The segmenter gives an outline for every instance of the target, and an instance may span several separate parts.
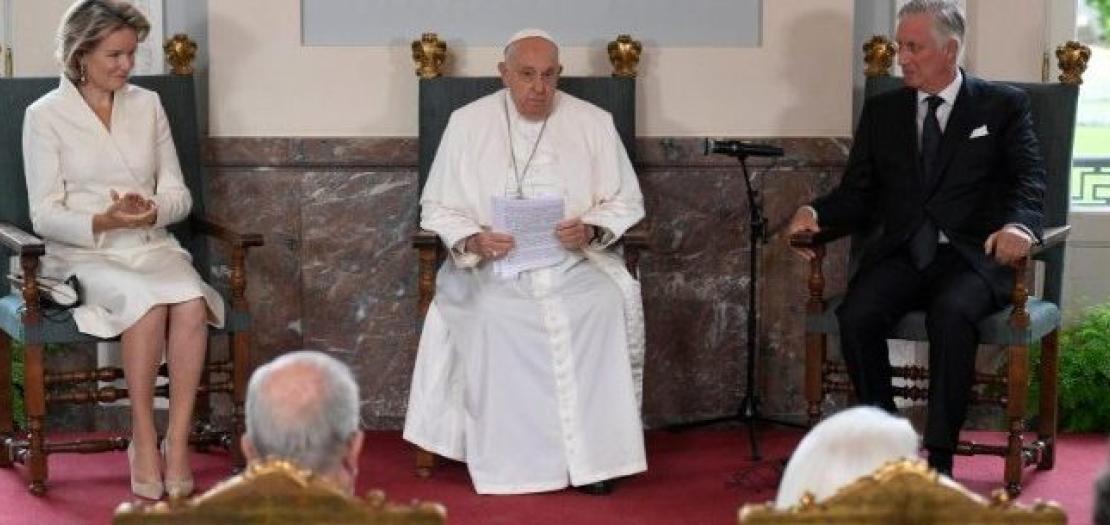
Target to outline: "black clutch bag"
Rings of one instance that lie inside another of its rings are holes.
[[[40,276],[35,279],[39,290],[40,306],[45,310],[62,311],[71,310],[83,304],[80,284],[76,275],[72,275],[64,280],[52,277]],[[12,274],[8,276],[13,286],[18,289],[23,287],[24,281],[23,274]]]

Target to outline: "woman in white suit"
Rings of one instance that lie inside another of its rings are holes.
[[[58,87],[31,105],[26,112],[23,142],[30,211],[35,231],[46,240],[43,274],[77,275],[84,291],[84,304],[73,312],[79,330],[103,338],[120,337],[131,408],[132,437],[128,451],[132,492],[148,499],[188,495],[193,488],[187,441],[207,344],[207,324],[222,326],[224,313],[221,297],[192,269],[190,257],[165,227],[187,217],[192,201],[182,175],[167,120],[157,94],[127,83],[138,43],[149,33],[149,22],[135,7],[117,0],[79,0],[66,12],[59,30],[59,57],[64,70]],[[153,390],[164,350],[170,372],[170,408],[166,437],[159,448],[153,413]]]

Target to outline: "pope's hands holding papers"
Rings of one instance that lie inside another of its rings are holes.
[[[494,227],[499,231],[484,231],[466,238],[465,250],[486,260],[499,261],[509,256],[509,262],[495,266],[496,274],[507,278],[516,276],[520,271],[548,266],[561,262],[565,254],[559,247],[568,250],[583,249],[595,236],[595,227],[584,223],[578,217],[560,220],[564,209],[563,198],[513,199],[495,197],[493,202],[494,214]],[[512,253],[517,246],[516,240],[518,236],[522,239],[521,248],[516,254]]]
[[[595,227],[581,222],[579,217],[563,220],[556,224],[556,236],[563,247],[569,250],[582,249],[595,237]]]
[[[484,259],[494,260],[505,256],[515,246],[515,241],[512,235],[507,233],[491,232],[484,231],[466,238],[465,248],[466,252],[476,254]]]

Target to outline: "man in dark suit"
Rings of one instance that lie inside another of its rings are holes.
[[[1045,173],[1034,134],[1028,100],[1023,92],[966,75],[957,65],[964,37],[964,18],[954,2],[941,0],[912,0],[899,11],[897,32],[898,58],[906,87],[870,98],[865,102],[842,183],[831,193],[798,210],[789,227],[789,233],[832,227],[860,230],[877,226],[882,229],[863,257],[838,313],[842,352],[859,401],[895,411],[886,334],[908,310],[925,309],[929,343],[929,391],[927,423],[924,438],[931,467],[951,476],[953,453],[966,415],[978,341],[977,322],[1005,305],[1015,274],[1010,264],[1025,256],[1040,236]]]

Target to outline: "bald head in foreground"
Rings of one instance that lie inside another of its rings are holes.
[[[359,427],[359,394],[357,385],[348,366],[322,352],[298,351],[283,355],[255,370],[250,379],[245,406],[246,414],[246,432],[242,439],[242,450],[248,461],[271,458],[287,460],[330,481],[338,488],[353,495],[358,471],[358,460],[363,444],[363,433]]]

